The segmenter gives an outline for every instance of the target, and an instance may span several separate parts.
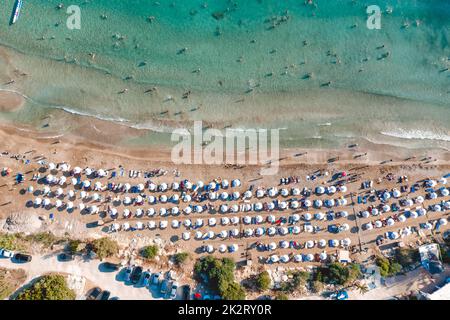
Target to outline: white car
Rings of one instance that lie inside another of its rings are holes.
[[[6,258],[11,258],[15,255],[14,254],[12,251],[5,249],[0,249],[0,256]]]

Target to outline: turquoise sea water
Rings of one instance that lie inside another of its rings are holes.
[[[0,43],[23,54],[12,60],[16,67],[29,73],[29,79],[17,81],[17,90],[29,97],[27,107],[16,114],[3,116],[14,120],[32,122],[57,108],[86,115],[93,115],[143,128],[166,130],[172,125],[186,125],[192,120],[202,120],[241,127],[271,127],[286,128],[280,139],[287,145],[325,147],[351,139],[363,137],[379,142],[394,142],[388,139],[398,139],[413,146],[431,141],[439,146],[448,147],[450,140],[450,71],[445,71],[450,65],[450,2],[442,0],[383,1],[315,0],[311,6],[297,0],[202,0],[159,0],[25,1],[19,22],[12,26],[8,25],[14,1],[0,0],[1,9],[0,16]],[[369,30],[366,26],[366,6],[374,4],[382,9],[381,30]],[[81,30],[69,30],[66,26],[66,8],[74,4],[81,8]],[[158,94],[149,94],[144,91],[154,86],[159,88]],[[181,94],[187,91],[192,91],[190,99],[182,99]],[[331,87],[323,86],[331,80]],[[200,106],[200,111],[189,112]],[[126,88],[128,93],[120,94]]]

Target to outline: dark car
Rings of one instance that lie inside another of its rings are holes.
[[[138,266],[137,267],[136,266],[131,274],[130,279],[132,283],[136,285],[139,281],[142,275],[143,269],[142,267]]]
[[[189,285],[184,285],[182,288],[182,299],[185,300],[190,300],[191,296],[191,289]]]
[[[93,288],[87,297],[86,301],[87,300],[97,300],[97,299],[102,292],[102,290],[98,287],[94,287],[96,288]]]
[[[15,260],[22,263],[29,262],[32,260],[32,256],[30,255],[20,253],[16,253],[13,258]]]
[[[105,291],[102,292],[99,297],[98,300],[108,300],[111,294],[110,291],[105,290]]]
[[[60,253],[62,254],[58,255],[58,260],[61,261],[72,261],[74,259],[72,255],[65,253]]]
[[[101,264],[103,265],[102,266],[109,271],[118,271],[120,268],[120,264],[117,264],[109,262],[105,262]]]

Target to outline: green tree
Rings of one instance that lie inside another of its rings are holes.
[[[151,260],[155,258],[158,254],[159,253],[159,249],[158,246],[154,245],[150,245],[152,246],[147,246],[142,248],[141,251],[141,255],[145,258]]]
[[[42,277],[29,288],[28,288],[23,291],[17,296],[17,300],[74,300],[76,296],[74,291],[68,288],[65,278],[61,275],[47,275]]]
[[[324,284],[321,282],[316,280],[311,282],[311,291],[314,293],[318,294],[322,292],[324,288]]]
[[[262,271],[256,278],[256,283],[257,287],[260,291],[264,291],[269,289],[271,283],[271,279],[269,273],[266,271]]]
[[[418,250],[411,249],[405,248],[398,248],[395,252],[395,260],[403,267],[407,267],[416,263],[420,258],[420,256]]]
[[[236,282],[231,282],[226,285],[226,288],[225,288],[221,290],[221,295],[223,299],[228,300],[245,300],[246,296],[246,293],[242,286]]]
[[[181,252],[183,253],[178,253],[173,256],[174,260],[174,261],[177,265],[181,265],[185,263],[190,257],[189,253],[185,252]]]
[[[275,297],[275,300],[289,300],[288,296],[284,293],[280,292],[278,292]]]
[[[82,241],[78,240],[70,240],[67,245],[67,251],[71,254],[73,255],[78,253],[82,251],[83,249],[84,244]]]
[[[390,263],[388,259],[383,257],[377,257],[375,261],[376,265],[378,266],[380,271],[380,275],[383,277],[387,277],[389,275]]]
[[[105,258],[113,256],[119,253],[119,246],[116,241],[109,239],[111,238],[104,237],[95,240],[91,242],[91,247],[92,249],[96,254],[101,261]]]

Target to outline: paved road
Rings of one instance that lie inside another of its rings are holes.
[[[27,281],[28,282],[43,274],[51,272],[57,272],[68,273],[77,276],[81,276],[85,278],[91,283],[103,289],[111,292],[111,297],[116,296],[123,300],[151,300],[160,298],[155,292],[151,292],[148,288],[136,287],[130,284],[125,284],[118,272],[103,272],[99,270],[100,261],[96,260],[83,260],[79,258],[73,261],[65,262],[58,261],[56,253],[45,256],[34,256],[31,262],[23,264],[14,263],[9,259],[0,258],[0,267],[11,269],[21,268],[25,270],[28,276]]]

